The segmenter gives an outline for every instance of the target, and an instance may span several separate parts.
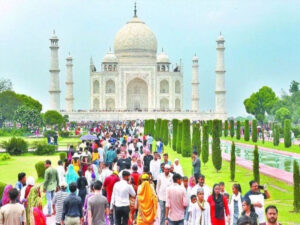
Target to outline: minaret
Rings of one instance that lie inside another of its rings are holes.
[[[216,41],[217,43],[217,49],[216,47],[217,53],[216,72],[216,81],[215,100],[215,112],[218,113],[225,114],[226,112],[226,98],[225,79],[225,72],[224,57],[224,53],[225,49],[224,44],[225,40],[220,32],[220,35]]]
[[[66,59],[66,100],[66,111],[68,112],[72,112],[73,110],[74,99],[73,92],[73,83],[74,85],[73,78],[73,64],[72,62],[73,60],[69,52],[69,56]]]
[[[55,35],[55,31],[53,31],[53,35],[50,39],[51,45],[50,44],[51,55],[50,70],[49,68],[50,76],[50,87],[49,91],[50,97],[50,109],[60,111],[60,86],[59,75],[60,69],[59,71],[58,51],[59,47],[58,44],[59,38]]]
[[[198,112],[199,110],[199,90],[198,73],[198,58],[195,53],[195,55],[192,60],[193,63],[192,68],[192,111],[194,111]]]

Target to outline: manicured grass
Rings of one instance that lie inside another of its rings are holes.
[[[279,145],[278,146],[274,146],[272,142],[266,141],[263,144],[261,140],[258,140],[257,143],[252,142],[252,140],[246,141],[242,138],[239,140],[238,141],[235,137],[231,138],[230,136],[226,137],[222,136],[221,138],[222,140],[226,140],[233,141],[237,143],[243,143],[252,145],[256,145],[255,144],[259,146],[274,149],[289,152],[295,153],[299,153],[300,155],[300,146],[294,145],[293,144],[290,148],[286,148],[284,145],[284,143],[279,143]]]
[[[37,180],[37,174],[35,168],[35,164],[39,161],[44,161],[47,159],[51,160],[54,167],[55,165],[55,168],[59,159],[59,158],[58,154],[49,156],[37,156],[30,153],[26,153],[25,155],[19,156],[12,156],[12,159],[7,161],[0,161],[0,181],[5,183],[14,185],[17,181],[17,177],[18,173],[23,172],[25,172],[27,176],[32,176],[36,178]],[[40,180],[36,182],[40,183],[42,181]]]
[[[271,197],[270,199],[266,200],[265,205],[273,204],[277,206],[279,210],[279,221],[283,224],[300,224],[300,214],[290,213],[293,209],[293,186],[287,184],[270,177],[261,174],[261,184],[268,184],[269,190]],[[205,174],[206,180],[206,184],[212,187],[214,183],[217,183],[221,181],[225,182],[226,191],[231,194],[231,188],[234,183],[230,181],[230,163],[223,160],[222,164],[222,168],[218,173],[214,168],[211,159],[211,154],[209,160],[206,165],[201,164],[201,173]],[[240,166],[236,165],[236,182],[241,184],[243,193],[244,195],[249,189],[249,181],[253,179],[253,175],[252,171],[246,169]],[[184,171],[184,174],[190,176],[192,173],[192,158],[184,158],[179,154],[174,151],[168,146],[166,146],[165,150],[169,155],[170,160],[179,159]]]

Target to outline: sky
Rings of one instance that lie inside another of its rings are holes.
[[[214,108],[214,101],[216,54],[216,39],[221,31],[225,39],[226,96],[228,116],[246,116],[243,101],[262,86],[266,85],[271,87],[279,96],[283,90],[288,90],[290,82],[294,80],[300,81],[300,0],[272,0],[168,0],[137,0],[137,13],[140,19],[144,21],[156,35],[158,42],[158,53],[162,47],[174,64],[179,62],[181,57],[184,65],[184,109],[191,109],[191,101],[192,57],[196,53],[199,59],[200,104],[200,111],[206,111]],[[66,58],[69,51],[74,59],[73,75],[74,85],[75,109],[89,109],[89,62],[91,56],[98,69],[104,56],[112,45],[117,32],[133,15],[134,0],[0,0],[0,77],[10,79],[16,92],[29,95],[42,102],[45,111],[49,106],[49,72],[50,58],[49,39],[54,28],[59,39],[60,86],[62,91],[61,96],[61,108],[65,107],[65,96]]]

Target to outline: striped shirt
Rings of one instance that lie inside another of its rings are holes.
[[[60,224],[61,222],[63,209],[63,205],[64,201],[68,196],[69,194],[65,191],[58,191],[55,195],[53,200],[53,204],[55,204],[56,214],[56,223]]]

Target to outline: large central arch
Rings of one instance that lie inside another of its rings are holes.
[[[147,110],[148,108],[148,88],[147,83],[143,80],[139,78],[135,78],[128,83],[127,88],[127,109],[132,110]]]

